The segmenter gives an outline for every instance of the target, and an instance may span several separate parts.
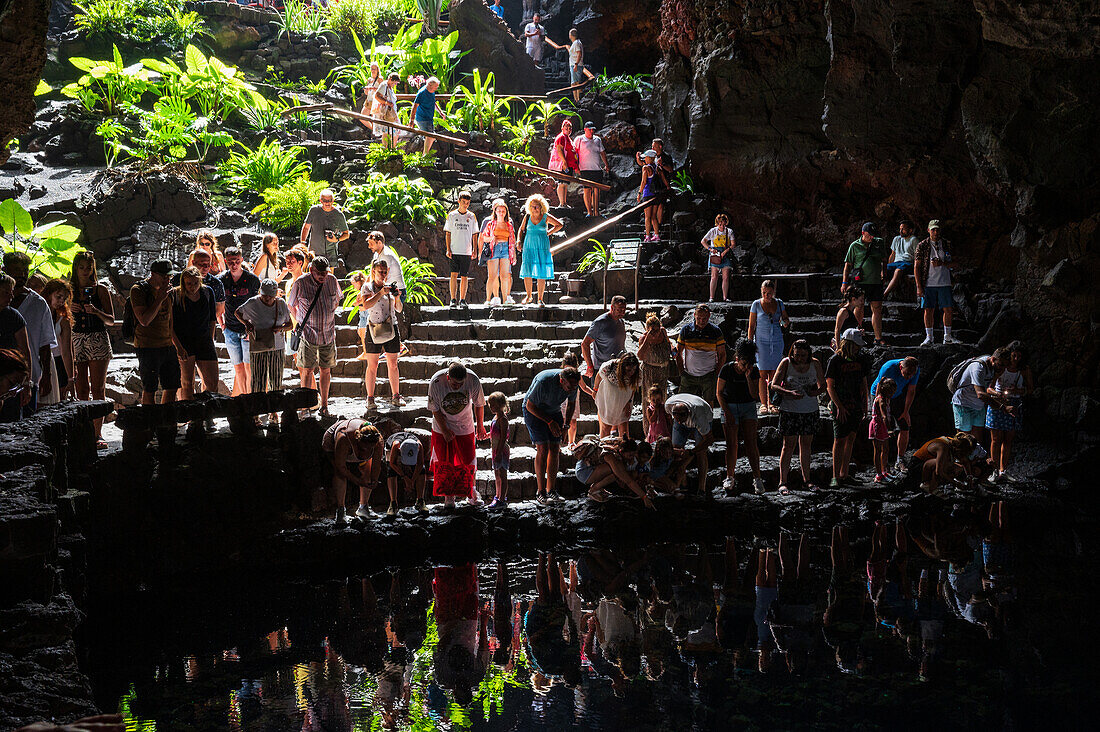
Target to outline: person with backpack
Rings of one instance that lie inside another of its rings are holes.
[[[170,283],[173,272],[172,262],[167,259],[158,259],[151,263],[149,277],[133,285],[127,303],[123,327],[123,338],[132,341],[138,360],[138,370],[142,386],[140,401],[142,405],[153,405],[158,384],[162,392],[161,403],[176,402],[177,391],[181,385],[180,361],[189,356],[172,328],[172,301],[170,297]]]
[[[871,305],[875,345],[883,346],[882,319],[883,281],[885,277],[888,249],[883,239],[877,236],[877,226],[872,222],[863,223],[860,237],[850,244],[845,259],[841,287],[842,295],[851,286],[858,285],[863,289],[867,302]]]
[[[998,349],[990,356],[981,356],[964,361],[954,367],[948,377],[948,387],[952,394],[951,401],[955,427],[958,431],[968,433],[980,439],[984,434],[987,406],[1003,410],[1010,415],[1014,414],[1015,407],[1009,404],[1007,397],[995,393],[989,388],[995,379],[1003,373],[1011,355],[1004,347]]]

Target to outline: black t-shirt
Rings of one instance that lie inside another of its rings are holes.
[[[825,374],[826,378],[831,378],[835,380],[835,388],[841,404],[848,408],[858,408],[862,397],[862,383],[870,374],[870,363],[864,353],[860,352],[856,359],[851,361],[846,359],[839,353],[835,354],[829,359]]]
[[[230,272],[226,270],[217,277],[225,290],[225,329],[241,333],[245,333],[245,326],[235,316],[236,310],[249,299],[259,294],[260,279],[250,272],[243,270],[240,278],[234,280]]]
[[[173,328],[178,338],[185,343],[193,343],[212,338],[211,324],[215,321],[215,303],[213,291],[210,287],[202,286],[200,290],[200,295],[198,301],[191,301],[185,295],[178,298],[173,294],[172,300]]]
[[[14,349],[18,351],[18,345],[16,339],[16,335],[19,330],[27,328],[24,318],[15,308],[9,306],[0,310],[0,348]]]
[[[750,391],[745,374],[737,371],[734,362],[726,362],[719,373],[718,378],[725,381],[722,396],[728,404],[739,404],[759,401],[756,394]],[[747,375],[748,379],[759,379],[759,370],[756,366],[752,366],[750,371]]]

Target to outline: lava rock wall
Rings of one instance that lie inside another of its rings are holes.
[[[41,72],[46,60],[46,49],[44,43],[50,6],[49,0],[0,0],[0,98],[6,101],[0,108],[0,164],[6,162],[9,156],[8,142],[28,128],[34,119],[35,109],[33,94],[41,77]]]
[[[807,271],[837,265],[865,219],[893,228],[902,217],[915,220],[920,230],[930,218],[941,218],[960,264],[956,280],[967,284],[967,318],[975,314],[1030,343],[1049,416],[1071,421],[1095,405],[1100,361],[1097,234],[1100,212],[1097,94],[1098,1],[1001,3],[995,0],[829,0],[662,0],[661,59],[655,77],[654,127],[697,180],[721,195],[742,237]],[[996,308],[984,293],[999,292]]]

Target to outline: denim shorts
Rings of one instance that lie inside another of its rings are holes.
[[[229,354],[231,364],[235,366],[242,363],[250,363],[250,352],[249,343],[246,337],[245,333],[226,329],[223,331],[226,347]]]
[[[901,270],[904,275],[912,274],[914,270],[914,266],[912,262],[904,261],[895,261],[887,264],[888,273],[892,274],[897,270]]]
[[[672,442],[674,447],[683,447],[688,441],[693,439],[697,442],[702,439],[702,434],[697,428],[681,426],[677,421],[672,420]]]
[[[744,422],[757,420],[757,402],[746,402],[744,403],[728,403],[726,408],[722,414],[722,420],[723,424],[731,424],[736,426]]]
[[[951,286],[940,286],[936,287],[925,287],[920,306],[924,309],[948,309],[953,308],[953,303],[952,290]]]
[[[531,414],[524,405],[523,411],[524,421],[529,433],[532,444],[536,445],[545,444],[551,444],[556,445],[561,443],[561,435],[555,436],[552,434],[547,423]],[[560,415],[551,415],[551,419],[564,429],[564,418]]]
[[[505,456],[502,460],[492,459],[492,469],[495,471],[501,470],[508,472],[510,468],[510,456]]]
[[[489,258],[492,259],[509,259],[509,245],[508,241],[502,241],[500,242],[495,242],[493,246],[492,252]]]
[[[575,466],[575,475],[578,481],[587,486],[590,478],[596,466],[589,463],[583,460],[578,460]]]

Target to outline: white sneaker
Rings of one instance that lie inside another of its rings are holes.
[[[495,296],[490,299],[490,300],[488,304],[491,306],[496,306],[501,304],[500,298]]]
[[[466,504],[473,506],[478,506],[483,505],[483,501],[478,493],[475,489],[470,498],[469,497]]]
[[[766,493],[766,488],[762,478],[754,478],[754,490],[757,495],[762,495]]]
[[[355,515],[362,519],[366,520],[371,518],[373,514],[372,510],[367,506],[360,504],[356,510]]]
[[[901,474],[905,473],[907,469],[905,464],[901,460],[897,460],[894,466],[894,473]]]
[[[945,344],[960,344],[961,342],[952,335],[950,334],[945,334],[943,342]]]
[[[734,481],[727,477],[722,484],[722,489],[725,491],[729,491],[733,489],[734,485]]]
[[[516,304],[514,299],[510,296],[509,296],[504,300],[503,304],[506,305],[512,305]]]
[[[929,347],[933,345],[933,340],[931,336],[926,336],[926,338],[921,342],[920,347]]]

